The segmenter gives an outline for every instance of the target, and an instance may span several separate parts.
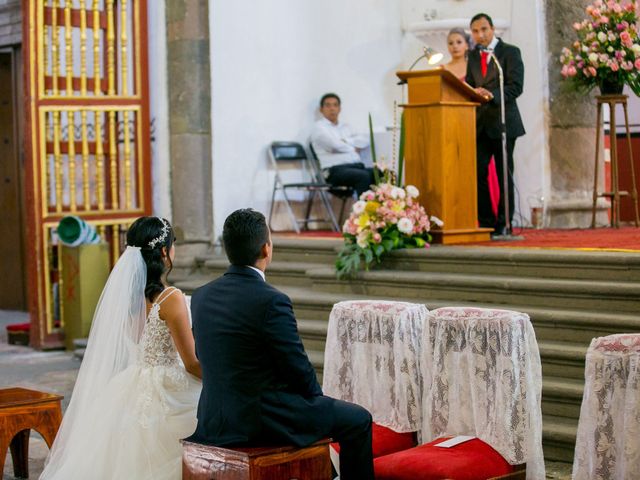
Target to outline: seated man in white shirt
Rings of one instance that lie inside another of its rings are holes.
[[[320,112],[324,116],[315,123],[311,136],[311,141],[313,148],[316,153],[327,182],[332,185],[353,187],[359,195],[370,188],[374,181],[373,169],[365,167],[361,153],[368,152],[369,142],[367,138],[361,135],[354,135],[347,124],[341,123],[338,119],[341,109],[341,100],[335,93],[327,93],[320,100]]]

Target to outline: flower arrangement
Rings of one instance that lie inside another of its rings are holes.
[[[576,87],[588,91],[596,86],[600,87],[602,93],[621,93],[624,84],[628,84],[635,94],[640,96],[640,37],[638,29],[638,4],[636,0],[596,0],[586,8],[588,18],[573,25],[578,37],[570,48],[563,48],[560,58],[562,65],[561,75],[573,82]]]
[[[339,278],[353,277],[364,263],[365,270],[375,262],[379,263],[384,255],[396,249],[409,248],[429,248],[431,239],[430,233],[431,223],[442,226],[442,221],[435,217],[429,217],[422,206],[416,201],[420,191],[413,185],[401,186],[404,144],[404,118],[401,117],[399,165],[397,173],[392,169],[387,169],[382,172],[377,171],[382,164],[376,161],[373,135],[371,135],[371,145],[376,184],[369,190],[361,194],[358,201],[354,203],[349,217],[344,224],[343,229],[344,245],[336,261],[336,270]],[[369,119],[371,133],[371,118]]]

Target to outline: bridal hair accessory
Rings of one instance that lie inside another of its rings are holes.
[[[170,227],[168,222],[163,218],[160,218],[163,224],[163,226],[161,230],[161,234],[157,237],[151,240],[148,244],[149,247],[153,249],[158,244],[159,244],[163,243],[166,239],[169,232]]]

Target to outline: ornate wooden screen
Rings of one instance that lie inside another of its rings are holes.
[[[150,135],[147,51],[147,21],[146,0],[23,0],[26,104],[25,164],[28,211],[28,239],[31,253],[29,263],[29,300],[32,326],[31,341],[34,346],[46,348],[60,345],[61,333],[62,290],[56,228],[60,219],[67,215],[76,215],[96,226],[102,238],[110,244],[113,262],[119,256],[122,246],[122,233],[135,217],[151,213]]]

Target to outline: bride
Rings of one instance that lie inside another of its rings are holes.
[[[173,230],[166,219],[154,217],[141,217],[132,224],[127,235],[127,247],[115,266],[106,284],[95,313],[86,351],[69,405],[40,479],[167,479],[176,480],[181,478],[181,446],[179,440],[191,434],[196,427],[196,409],[201,387],[201,368],[196,356],[185,297],[179,290],[167,285],[167,277],[175,255]]]

